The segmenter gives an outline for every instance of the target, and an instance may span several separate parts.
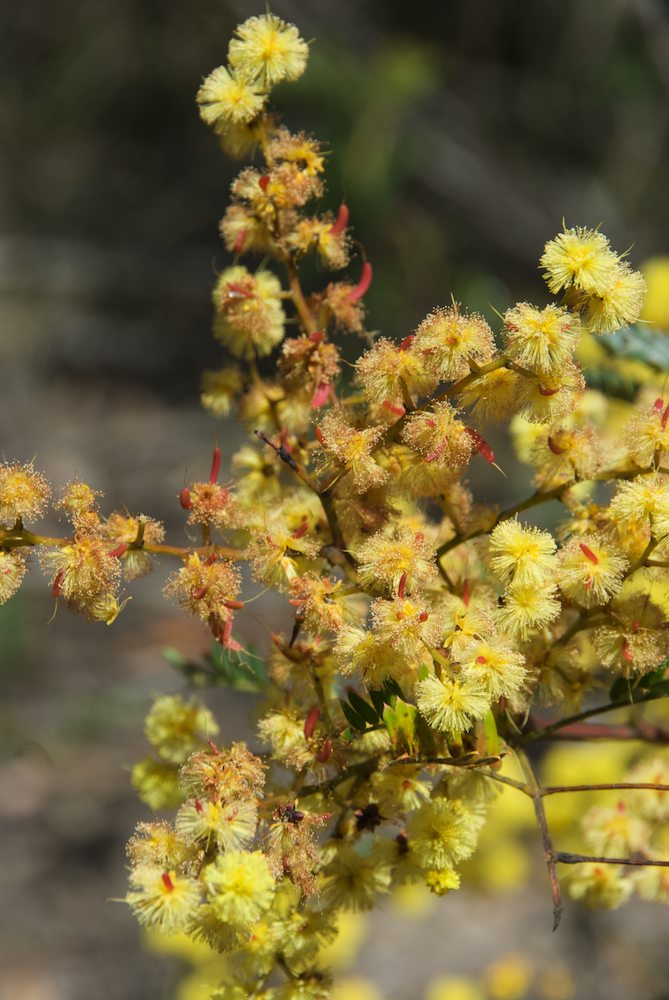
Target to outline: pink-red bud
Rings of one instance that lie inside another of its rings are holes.
[[[316,706],[310,710],[304,724],[304,733],[305,739],[309,740],[313,735],[316,724],[320,718],[321,712],[320,707]]]
[[[349,301],[356,301],[363,297],[371,284],[373,272],[372,266],[369,262],[365,261],[363,265],[360,279],[357,285],[352,290],[347,297]]]
[[[186,486],[179,492],[179,501],[182,508],[188,510],[192,508],[192,501],[190,491]]]
[[[348,207],[344,202],[340,206],[336,222],[332,226],[330,231],[333,235],[337,235],[343,232],[346,228],[349,218],[349,211]]]
[[[212,484],[216,483],[219,475],[221,459],[221,451],[219,447],[214,448],[209,482]]]
[[[589,561],[595,565],[599,563],[599,559],[595,553],[584,543],[579,543],[579,547],[585,556]]]

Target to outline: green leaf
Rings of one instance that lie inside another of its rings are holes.
[[[379,721],[379,717],[374,706],[363,699],[358,693],[349,688],[348,693],[349,701],[354,710],[370,725],[376,725]]]
[[[382,720],[385,704],[386,704],[384,692],[381,690],[370,690],[369,693],[370,697],[375,709],[376,709],[378,718]]]
[[[363,733],[366,728],[366,722],[353,708],[350,704],[342,699],[341,702],[342,711],[347,721],[353,729]]]
[[[633,698],[633,686],[629,678],[621,676],[614,681],[609,691],[609,698],[611,702],[628,701],[632,704]]]
[[[252,646],[247,650],[236,651],[226,649],[218,643],[215,643],[205,658],[214,675],[215,683],[235,689],[257,692],[262,691],[267,685],[267,676],[263,661],[260,657],[256,655]]]
[[[395,707],[395,711],[398,723],[398,735],[402,744],[407,751],[412,754],[417,754],[419,750],[419,741],[416,730],[416,725],[418,714],[416,706],[409,704],[398,699]]]
[[[644,324],[637,324],[599,338],[598,342],[609,354],[621,359],[631,359],[643,362],[661,372],[669,371],[669,334]]]
[[[398,727],[398,721],[395,709],[389,705],[386,705],[383,715],[383,720],[390,738],[394,745],[397,741]]]
[[[485,738],[486,753],[493,755],[498,756],[500,751],[500,743],[494,715],[490,708],[483,719],[483,726]]]
[[[350,742],[354,740],[357,735],[351,727],[347,727],[341,734],[341,738],[347,742]]]
[[[182,670],[188,665],[189,661],[179,650],[174,647],[169,646],[162,649],[162,655],[168,664],[176,669]]]

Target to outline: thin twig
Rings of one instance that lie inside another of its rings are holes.
[[[669,785],[661,784],[645,783],[621,782],[619,783],[610,783],[590,784],[559,786],[547,786],[541,789],[542,796],[564,793],[606,790],[652,790],[656,791],[669,792]]]
[[[593,856],[563,852],[556,852],[553,857],[557,863],[571,864],[586,863],[593,863],[619,865],[634,866],[650,866],[669,867],[669,860],[657,860],[645,858],[616,858]]]
[[[563,910],[563,906],[556,866],[556,857],[542,799],[542,790],[532,765],[526,753],[518,749],[517,754],[527,781],[528,788],[533,801],[536,818],[539,826],[549,878],[553,903],[553,930],[555,931],[559,925]]]

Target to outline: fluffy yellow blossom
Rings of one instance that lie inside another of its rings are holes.
[[[389,892],[390,874],[389,869],[383,866],[372,856],[365,856],[357,851],[353,845],[341,841],[336,844],[334,856],[324,870],[321,887],[325,904],[330,907],[356,911],[369,909],[374,905],[377,895]]]
[[[187,556],[184,566],[169,577],[164,589],[164,594],[209,625],[214,618],[217,622],[225,623],[231,619],[233,610],[241,605],[236,599],[241,583],[239,573],[232,563],[217,559],[215,555],[202,559],[198,553],[194,552]]]
[[[519,387],[522,376],[507,367],[501,367],[478,378],[458,394],[458,401],[463,408],[469,408],[476,421],[480,423],[491,423],[509,419],[516,411],[519,405]]]
[[[459,863],[472,855],[475,849],[481,824],[480,818],[465,809],[458,800],[454,801],[438,798],[424,804],[409,819],[406,829],[411,850],[420,866],[425,869],[438,871],[451,870]]]
[[[198,907],[201,897],[201,890],[198,881],[154,865],[140,865],[131,871],[129,879],[133,890],[127,894],[126,899],[140,923],[166,934],[172,934],[186,929]]]
[[[618,600],[612,605],[610,617],[607,622],[596,629],[592,636],[593,644],[602,664],[623,674],[644,673],[658,665],[669,652],[669,636],[665,627],[665,613],[646,595],[638,595],[626,600]]]
[[[63,510],[71,520],[75,527],[85,529],[88,523],[94,526],[98,522],[97,514],[89,519],[89,515],[93,514],[97,506],[98,499],[102,494],[85,483],[79,480],[74,480],[63,490],[60,498],[54,505],[55,509]]]
[[[165,870],[176,868],[188,860],[192,853],[186,844],[180,840],[172,825],[165,821],[139,823],[127,847],[127,854],[130,861],[133,865],[145,864],[156,865]]]
[[[491,702],[503,697],[509,698],[519,690],[526,676],[523,656],[502,640],[496,639],[474,641],[459,653],[459,661],[462,668],[470,678],[481,682]]]
[[[324,632],[339,632],[345,625],[346,607],[342,593],[342,581],[325,576],[318,577],[313,573],[291,580],[290,587],[292,596],[291,603],[297,608],[296,617],[307,630],[315,633]]]
[[[429,870],[425,873],[425,885],[436,895],[441,896],[446,895],[450,892],[459,888],[461,883],[459,874],[450,868]]]
[[[650,830],[646,822],[632,810],[621,800],[614,807],[602,806],[593,806],[583,818],[582,823],[588,847],[597,855],[615,857],[623,857],[644,850],[648,843]]]
[[[288,708],[287,709],[266,714],[261,720],[258,726],[259,735],[262,741],[270,744],[272,748],[272,757],[277,760],[299,769],[305,767],[314,760],[314,752],[307,742],[304,731],[304,720],[298,717],[297,713]]]
[[[215,126],[222,151],[233,159],[242,159],[253,154],[260,140],[260,131],[257,118],[250,121],[237,123],[223,117]]]
[[[270,87],[284,80],[296,80],[304,73],[308,57],[308,47],[295,26],[285,22],[275,15],[268,13],[249,18],[237,27],[229,46],[228,56],[230,64],[241,76],[258,80],[263,86]]]
[[[239,513],[236,500],[227,488],[215,482],[193,482],[180,496],[182,505],[189,511],[187,523],[222,530],[238,526],[239,522]]]
[[[310,537],[310,523],[306,517],[294,529],[282,513],[270,514],[265,518],[261,530],[253,538],[249,547],[249,557],[255,576],[262,581],[277,586],[289,586],[293,579],[304,574],[310,568],[309,561],[316,558],[320,549],[320,543]]]
[[[421,454],[424,462],[446,470],[454,476],[459,475],[468,463],[474,450],[474,440],[462,422],[458,420],[456,410],[446,401],[435,404],[432,409],[411,414],[402,432],[402,439],[411,447]]]
[[[7,601],[18,591],[27,568],[26,560],[20,553],[4,551],[0,550],[0,606]]]
[[[607,238],[600,232],[580,227],[565,230],[546,244],[540,261],[550,291],[555,294],[572,286],[578,290],[590,295],[600,293],[608,287],[618,268],[619,258],[611,249]]]
[[[533,628],[540,628],[555,620],[560,614],[561,606],[556,597],[556,588],[553,582],[547,582],[538,587],[532,584],[511,584],[505,594],[501,605],[495,615],[498,628],[519,640],[526,640]]]
[[[663,790],[642,789],[628,793],[630,806],[641,816],[652,823],[657,822],[666,823],[669,819],[669,791]],[[669,785],[669,759],[665,753],[663,757],[659,755],[639,761],[625,776],[625,780],[630,782],[657,785]]]
[[[152,569],[152,559],[150,554],[140,547],[134,548],[133,544],[139,537],[144,543],[159,544],[164,540],[165,531],[162,523],[144,515],[129,515],[114,511],[100,526],[100,534],[107,539],[112,551],[119,551],[127,547],[119,556],[126,579],[131,580],[146,575]]]
[[[387,405],[395,417],[402,415],[407,392],[416,397],[429,393],[437,384],[437,377],[421,354],[411,349],[411,345],[397,345],[385,338],[379,338],[371,349],[364,353],[356,362],[356,378],[366,399],[370,402],[382,406]]]
[[[634,889],[641,899],[649,902],[662,903],[669,903],[669,873],[666,867],[649,867],[638,868],[631,877]]]
[[[350,425],[345,415],[338,409],[329,411],[319,424],[317,435],[325,454],[331,457],[349,473],[356,492],[363,493],[373,487],[382,485],[388,478],[388,473],[374,460],[373,451],[384,433],[382,427],[368,427],[359,430]]]
[[[652,537],[656,540],[664,538],[669,532],[669,478],[658,474],[639,476],[630,481],[618,483],[616,494],[610,504],[610,513],[612,518],[623,523],[641,523],[650,527]]]
[[[249,123],[259,115],[263,108],[266,99],[260,84],[244,76],[235,73],[221,66],[210,73],[197,92],[197,101],[202,119],[210,126],[223,131],[229,125],[237,126]]]
[[[419,682],[416,689],[417,704],[421,713],[435,729],[455,734],[468,730],[477,719],[483,718],[491,703],[484,684],[481,679],[466,675],[454,679],[431,676]]]
[[[26,522],[34,520],[43,514],[49,502],[51,491],[45,477],[34,469],[32,463],[25,464],[2,462],[0,466],[0,523],[11,524],[20,519]]]
[[[382,772],[375,772],[370,779],[373,801],[377,802],[382,815],[387,815],[399,813],[406,813],[416,809],[430,797],[431,787],[427,781],[421,778],[421,767],[414,765],[404,765],[386,769]]]
[[[232,456],[232,465],[236,474],[235,489],[240,505],[245,506],[249,501],[255,504],[259,501],[265,501],[278,498],[281,492],[278,463],[272,460],[266,447],[261,450],[245,444]]]
[[[265,779],[265,767],[261,759],[250,752],[243,742],[236,742],[229,748],[212,747],[208,750],[199,750],[189,756],[180,768],[180,782],[185,792],[190,796],[209,799],[214,802],[222,801],[231,802],[240,799],[262,798],[262,789]]]
[[[204,871],[203,876],[212,908],[217,917],[236,928],[243,929],[260,919],[271,904],[275,888],[275,883],[266,858],[260,851],[251,852],[230,851],[217,857]]]
[[[321,262],[327,267],[336,270],[344,268],[349,260],[349,237],[346,230],[339,230],[333,215],[327,214],[321,217],[301,218],[289,234],[287,241],[289,248],[299,254],[303,255],[313,251],[317,252]]]
[[[218,727],[209,709],[198,702],[193,700],[187,702],[179,696],[160,696],[154,703],[145,721],[145,734],[148,740],[162,759],[171,763],[180,764],[194,751],[200,748],[204,743],[218,732]]]
[[[624,903],[632,893],[633,885],[630,879],[625,878],[621,866],[588,862],[576,865],[568,880],[569,895],[574,899],[583,900],[589,907],[598,908],[615,909]]]
[[[202,844],[206,850],[214,844],[222,851],[238,850],[249,846],[254,838],[257,824],[257,808],[253,802],[244,801],[218,802],[196,799],[182,805],[176,817],[175,826],[178,835],[185,844]]]
[[[241,372],[238,366],[231,365],[215,371],[207,370],[203,372],[201,386],[202,390],[201,401],[205,409],[215,417],[227,417],[230,413],[235,398],[240,394],[243,384]]]
[[[546,491],[559,486],[594,477],[602,463],[602,448],[594,429],[587,425],[576,428],[559,424],[555,424],[540,429],[531,446],[530,462],[536,470],[535,477],[536,484]]]
[[[284,341],[278,366],[282,384],[288,393],[307,393],[311,407],[317,409],[324,405],[330,395],[331,387],[340,370],[339,353],[335,345],[325,340],[320,333],[296,337]]]
[[[71,609],[81,612],[89,611],[95,602],[104,594],[112,593],[117,586],[120,575],[120,559],[110,554],[108,544],[95,534],[76,537],[71,543],[41,552],[41,561],[43,568],[51,580],[52,593],[57,597],[62,597]]]
[[[356,554],[359,564],[358,571],[360,581],[363,586],[374,590],[385,589],[395,593],[404,577],[404,585],[409,592],[435,578],[436,572],[433,549],[427,540],[423,531],[414,531],[407,526],[398,524],[391,525],[382,531],[375,533],[357,549]]]
[[[358,626],[351,625],[344,628],[339,634],[334,648],[339,670],[345,676],[349,676],[356,672],[360,673],[366,685],[373,688],[382,686],[384,680],[388,677],[399,677],[406,673],[409,666],[404,658],[387,643],[380,642],[374,633]]]
[[[491,533],[489,550],[491,558],[490,565],[494,573],[506,584],[513,582],[520,586],[530,585],[541,586],[554,577],[556,568],[555,552],[556,544],[551,534],[528,525],[523,525],[515,518],[501,521]]]
[[[631,420],[626,430],[627,443],[631,456],[640,467],[647,467],[660,459],[663,453],[669,452],[669,402],[659,396],[652,405],[648,406],[642,401]]]
[[[610,283],[596,293],[589,296],[583,304],[583,321],[591,333],[608,333],[636,322],[642,311],[646,288],[644,279],[640,273],[631,269],[627,264],[620,263]]]
[[[408,660],[419,659],[427,647],[436,645],[443,629],[430,604],[423,600],[403,596],[388,600],[381,598],[374,601],[371,607],[372,629],[379,643],[390,646],[396,654]]]
[[[179,787],[178,778],[178,771],[176,767],[164,761],[157,761],[151,757],[147,757],[133,765],[131,773],[131,784],[136,789],[141,800],[154,810],[165,809],[173,809],[179,806],[184,797]]]
[[[415,339],[412,345],[412,350],[425,355],[429,362],[430,370],[435,371],[440,380],[453,381],[470,372],[470,361],[482,366],[492,358],[494,347],[494,342],[491,329],[483,317],[475,313],[469,314],[461,312],[458,304],[450,307],[437,309],[426,317],[416,330]]]
[[[601,534],[593,534],[574,539],[561,549],[558,556],[559,564],[557,582],[562,592],[571,599],[584,607],[589,608],[606,603],[621,588],[625,571],[629,565],[627,558],[615,550],[614,545]]]
[[[316,139],[306,136],[305,132],[291,133],[287,128],[280,128],[272,139],[269,149],[271,159],[276,162],[281,160],[296,164],[310,176],[316,176],[324,171],[324,157],[319,143]]]
[[[534,423],[551,424],[572,413],[579,403],[585,388],[585,382],[582,372],[577,365],[567,362],[558,369],[543,373],[538,377],[523,377],[519,383],[519,412],[528,420]]]
[[[280,298],[281,282],[271,271],[259,271],[253,274],[241,265],[229,268],[220,275],[213,292],[213,300],[216,310],[214,325],[214,336],[239,357],[246,359],[269,354],[284,337],[285,316]]]
[[[519,364],[541,374],[555,371],[571,360],[581,332],[580,321],[566,309],[553,305],[540,309],[526,303],[519,303],[504,314],[504,341],[509,356]]]

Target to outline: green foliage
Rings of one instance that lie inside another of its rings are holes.
[[[185,676],[196,686],[216,685],[232,688],[236,690],[259,693],[265,690],[268,680],[263,661],[257,654],[251,645],[248,650],[235,651],[225,648],[216,641],[201,660],[190,660],[174,647],[166,647],[163,651],[163,656],[170,665]]]

